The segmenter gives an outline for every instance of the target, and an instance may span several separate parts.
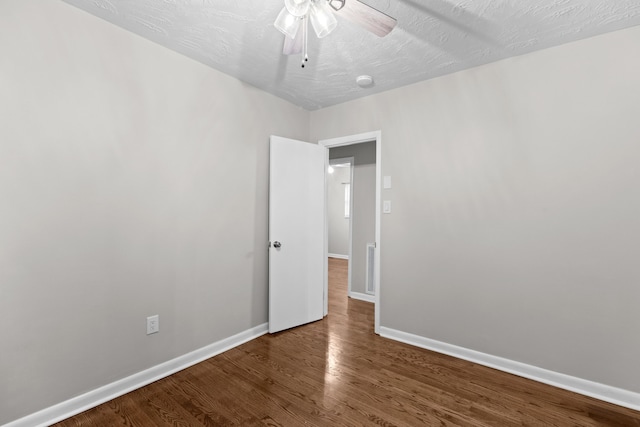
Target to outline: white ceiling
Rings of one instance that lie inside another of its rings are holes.
[[[362,0],[367,4],[397,18],[398,25],[387,37],[379,38],[339,17],[337,29],[326,38],[318,41],[312,31],[309,38],[309,62],[306,68],[301,69],[299,56],[282,56],[281,51],[284,36],[273,27],[273,22],[283,5],[283,0],[65,0],[65,1],[115,24],[309,110],[313,110],[509,57],[640,24],[640,0]],[[368,74],[374,77],[374,87],[364,89],[357,86],[355,80],[360,74]]]

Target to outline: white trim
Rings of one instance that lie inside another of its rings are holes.
[[[335,254],[330,253],[329,252],[328,257],[333,258],[348,260],[349,259],[349,255]]]
[[[353,234],[354,214],[353,216],[354,208],[354,186],[350,184],[350,211],[348,237],[348,257],[349,259],[353,258]],[[350,292],[352,288],[353,268],[353,263],[349,262],[347,266],[347,288]],[[355,157],[349,157],[350,167],[350,171],[349,182],[352,183],[354,182],[355,169]]]
[[[375,218],[375,244],[376,246],[374,256],[374,296],[375,300],[374,309],[374,332],[380,335],[381,299],[381,279],[380,275],[381,267],[380,255],[381,241],[381,202],[382,172],[382,144],[381,131],[376,131],[376,190],[375,201],[376,205]]]
[[[614,387],[584,379],[552,371],[523,363],[438,341],[385,327],[381,327],[380,336],[455,357],[543,383],[635,410],[640,410],[640,393]]]
[[[350,291],[348,294],[349,297],[354,299],[361,300],[366,302],[375,303],[375,299],[374,295],[366,294],[363,293]]]
[[[328,149],[330,148],[374,141],[376,142],[376,180],[375,239],[376,247],[375,254],[374,283],[375,287],[374,324],[374,333],[380,334],[380,314],[381,310],[380,281],[380,259],[381,237],[381,196],[382,164],[382,145],[381,130],[323,140],[319,140],[318,144],[327,147],[325,172],[329,164],[329,156]],[[328,278],[325,272],[325,316],[328,312]],[[325,248],[327,248],[328,230],[325,217]],[[328,263],[327,257],[324,263]],[[325,254],[329,250],[325,249]],[[324,269],[327,270],[327,264]]]
[[[45,427],[73,416],[137,389],[189,367],[266,334],[268,330],[268,324],[265,323],[191,352],[96,389],[6,424],[2,427]]]

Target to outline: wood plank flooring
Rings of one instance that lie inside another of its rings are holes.
[[[640,413],[471,363],[378,337],[373,332],[373,304],[346,298],[347,260],[330,259],[330,315],[324,320],[273,335],[266,335],[178,373],[59,423],[60,427],[84,426],[368,426],[640,426]]]

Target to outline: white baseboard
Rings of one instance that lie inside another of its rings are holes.
[[[499,370],[594,398],[621,406],[640,411],[640,393],[630,391],[548,370],[519,362],[483,353],[476,351],[385,327],[380,327],[380,336],[415,346],[469,361]]]
[[[267,333],[269,324],[265,323],[168,361],[73,398],[6,424],[2,427],[44,427],[63,420],[158,380],[208,359]]]
[[[328,257],[333,258],[343,259],[348,260],[349,258],[349,256],[348,255],[334,254],[330,253],[329,252]]]
[[[349,291],[348,296],[351,298],[368,302],[375,303],[375,296],[373,295],[362,293]]]

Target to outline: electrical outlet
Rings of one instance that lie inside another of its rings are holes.
[[[153,315],[155,316],[151,316],[147,317],[147,335],[153,334],[159,332],[159,315]]]

